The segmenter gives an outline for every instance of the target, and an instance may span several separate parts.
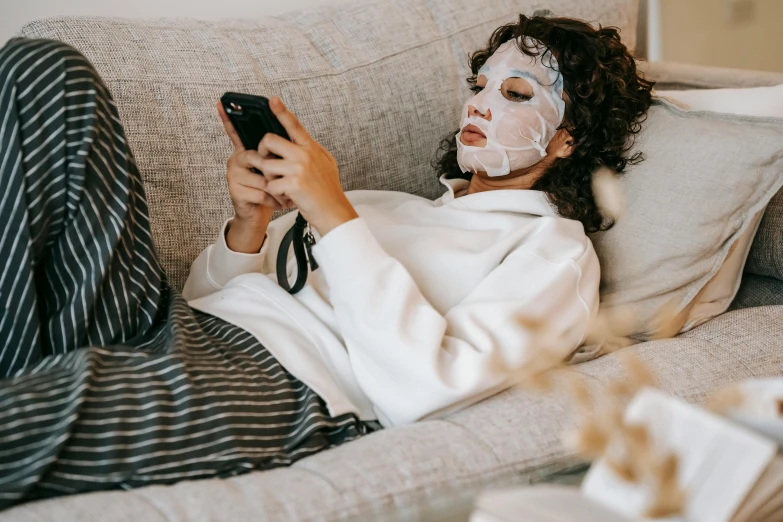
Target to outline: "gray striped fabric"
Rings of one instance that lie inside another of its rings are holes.
[[[250,334],[219,319],[191,310],[182,297],[170,288],[158,262],[150,232],[143,187],[110,95],[87,59],[70,47],[57,41],[13,39],[0,52],[0,218],[5,225],[0,236],[0,303],[0,509],[22,500],[80,492],[131,487],[205,477],[221,477],[283,465],[357,437],[374,428],[349,415],[331,419],[321,398],[287,372]]]

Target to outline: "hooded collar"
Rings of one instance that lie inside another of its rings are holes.
[[[471,210],[487,212],[498,211],[513,212],[543,216],[558,216],[557,211],[550,203],[545,193],[537,190],[508,189],[487,191],[466,195],[470,182],[462,178],[448,179],[442,174],[439,181],[448,189],[437,201],[444,205],[460,205]]]

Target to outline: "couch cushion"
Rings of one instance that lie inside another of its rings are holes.
[[[231,211],[225,180],[225,164],[231,150],[213,106],[224,91],[280,95],[319,141],[337,157],[345,189],[369,188],[406,191],[433,198],[440,195],[441,188],[431,166],[440,139],[458,126],[458,112],[469,93],[465,81],[468,53],[486,44],[492,30],[524,13],[530,13],[541,4],[532,0],[367,0],[265,18],[207,22],[184,19],[53,18],[30,23],[19,32],[23,36],[62,39],[83,52],[94,64],[113,93],[132,148],[146,184],[154,237],[163,264],[176,288],[182,288],[191,261],[212,241],[217,229]],[[620,27],[629,48],[635,45],[637,0],[549,0],[546,6],[559,14],[581,17]]]
[[[734,310],[753,307],[776,305],[783,305],[783,280],[775,278],[758,275],[745,272],[738,292],[729,309]]]
[[[561,392],[540,394],[513,388],[442,420],[426,422],[385,430],[303,460],[291,467],[220,480],[187,481],[170,487],[157,486],[124,492],[95,493],[31,503],[0,513],[0,522],[165,521],[207,520],[222,521],[247,520],[379,520],[392,509],[403,509],[407,520],[420,520],[432,515],[432,505],[445,510],[452,504],[470,502],[470,496],[479,488],[491,485],[537,482],[542,477],[573,466],[578,461],[560,442],[563,430],[570,425],[570,400]],[[783,375],[783,306],[770,306],[729,312],[677,338],[643,343],[629,348],[658,375],[662,389],[695,402],[702,401],[710,392],[741,379]],[[625,377],[621,366],[613,354],[574,367],[589,377],[589,385],[592,390],[606,380]]]
[[[626,349],[637,355],[658,377],[660,388],[694,402],[702,401],[709,392],[737,381],[755,376],[783,376],[783,306],[767,306],[733,311],[722,315],[676,338],[642,343]],[[622,375],[622,368],[614,356],[606,356],[579,366],[579,370],[602,381]]]
[[[678,318],[675,330],[697,326],[686,322],[692,304],[721,267],[740,236],[753,222],[753,217],[763,209],[783,184],[783,119],[753,117],[684,110],[660,99],[654,103],[635,145],[646,156],[643,162],[629,168],[619,179],[626,198],[626,211],[610,230],[591,235],[602,269],[601,299],[604,310],[631,308],[635,321],[622,333],[644,341],[659,335],[657,320],[662,309],[670,304]],[[731,300],[725,299],[721,312],[729,306]]]
[[[750,273],[763,276],[767,276],[783,280],[783,189],[774,196],[768,206],[762,220],[750,251],[745,270]]]

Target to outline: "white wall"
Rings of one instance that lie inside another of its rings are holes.
[[[205,19],[214,19],[236,17],[254,17],[317,5],[336,3],[345,0],[0,0],[0,46],[27,22],[41,18],[62,15],[84,15],[134,17],[167,17],[184,16]]]

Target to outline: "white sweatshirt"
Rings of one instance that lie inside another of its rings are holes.
[[[465,195],[469,181],[440,179],[449,191],[435,201],[402,192],[354,190],[346,193],[360,217],[337,227],[318,240],[312,251],[320,267],[309,275],[305,288],[291,296],[277,284],[275,267],[278,245],[296,217],[294,211],[271,222],[261,253],[244,254],[231,251],[225,243],[225,225],[214,244],[205,249],[193,263],[183,294],[193,308],[215,315],[252,333],[289,372],[321,395],[333,416],[352,411],[364,420],[377,419],[385,426],[404,424],[465,406],[508,387],[522,365],[547,349],[565,358],[582,343],[598,307],[599,262],[580,222],[558,217],[542,192],[530,190],[501,190]],[[291,252],[287,269],[292,280],[296,264]]]

